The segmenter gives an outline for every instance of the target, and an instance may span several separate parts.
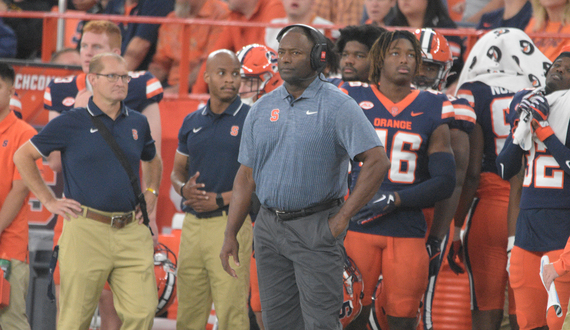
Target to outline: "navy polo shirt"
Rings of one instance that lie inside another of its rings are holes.
[[[111,149],[91,121],[90,113],[100,118],[111,133],[126,156],[134,172],[138,178],[140,160],[149,161],[155,157],[156,153],[154,141],[151,137],[149,125],[145,116],[122,105],[120,114],[114,121],[97,107],[91,96],[87,108],[77,108],[64,112],[46,125],[39,134],[30,140],[39,152],[45,157],[53,151],[60,150],[61,154],[64,180],[64,193],[66,197],[77,201],[82,205],[109,212],[126,212],[134,210],[138,202],[133,191],[128,175]]]
[[[204,191],[220,193],[232,190],[234,179],[240,166],[238,162],[239,149],[243,124],[250,108],[238,96],[223,113],[218,115],[213,113],[210,109],[210,100],[205,107],[187,115],[184,120],[178,136],[179,142],[177,152],[189,158],[188,176],[193,176],[197,171],[201,172],[196,182],[205,184]],[[198,213],[189,206],[182,205],[183,211],[194,214]]]

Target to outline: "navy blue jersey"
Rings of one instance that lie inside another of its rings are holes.
[[[461,85],[457,93],[457,97],[467,100],[475,111],[477,118],[477,123],[482,127],[484,138],[483,162],[481,172],[490,172],[498,174],[497,168],[495,163],[497,156],[501,151],[510,132],[510,127],[508,119],[509,111],[509,106],[513,97],[514,93],[504,88],[495,86],[489,86],[481,82],[469,82]]]
[[[149,104],[161,102],[163,95],[163,89],[160,83],[151,73],[144,71],[128,72],[132,78],[128,85],[128,94],[124,102],[127,107],[138,112],[142,112]],[[55,111],[60,113],[74,108],[75,98],[78,92],[86,88],[86,74],[83,73],[76,76],[71,76],[52,80],[46,89],[44,95],[44,105],[45,109]]]
[[[133,191],[129,178],[119,161],[107,143],[91,121],[90,114],[99,117],[115,138],[126,157],[136,176],[139,176],[140,160],[149,161],[155,157],[156,151],[154,143],[146,117],[123,106],[118,117],[114,120],[100,110],[93,102],[91,97],[87,108],[77,108],[70,111],[66,111],[50,122],[30,141],[44,157],[56,150],[61,151],[61,156],[64,181],[64,192],[66,197],[73,199],[86,206],[109,212],[125,212],[134,210],[138,202]]]
[[[531,251],[548,251],[564,248],[570,232],[570,220],[568,216],[570,212],[570,177],[560,166],[544,143],[533,137],[533,146],[530,150],[525,152],[525,171],[520,206],[521,211],[517,220],[515,245]],[[567,115],[559,115],[568,109],[563,106],[551,105],[550,113],[548,119],[552,128],[555,122],[557,127],[563,127],[566,138],[562,143],[565,147],[570,148],[570,125]],[[518,118],[515,110],[523,97],[533,90],[525,89],[516,93],[511,102],[511,122]],[[553,129],[557,135],[560,133]]]
[[[532,138],[534,147],[525,153],[525,173],[520,208],[525,209],[543,208],[570,209],[570,176],[563,171],[546,146],[536,138]],[[517,93],[513,99],[511,112],[516,112],[514,109],[522,99],[523,96],[531,92],[531,90],[522,90]],[[570,123],[565,123],[566,131],[567,129],[565,141],[560,141],[568,148],[570,148],[570,135],[568,130]],[[557,113],[551,109],[548,119],[549,122],[564,120],[556,115]]]
[[[441,124],[448,124],[454,119],[454,107],[444,94],[434,92],[414,90],[405,98],[397,104],[393,103],[378,90],[376,86],[358,82],[347,82],[340,88],[356,100],[375,129],[382,143],[391,162],[391,166],[379,190],[388,191],[398,191],[420,183],[430,178],[427,152],[431,135]],[[426,228],[426,223],[420,208],[400,208],[389,214],[375,226],[366,229],[353,222],[348,229],[356,231],[396,237],[424,237]],[[351,184],[355,185],[360,169],[360,164],[352,162]]]

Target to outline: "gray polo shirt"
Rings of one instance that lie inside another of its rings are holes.
[[[347,193],[348,161],[357,155],[381,144],[373,127],[355,101],[332,84],[315,79],[298,99],[294,100],[283,85],[260,99],[252,106],[244,124],[238,162],[253,169],[253,178],[257,186],[256,192],[263,206],[290,211],[302,209],[329,200],[342,197]]]

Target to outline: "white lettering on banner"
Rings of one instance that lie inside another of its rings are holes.
[[[48,86],[51,80],[57,78],[54,76],[36,75],[20,74],[16,74],[15,82],[14,87],[19,90],[38,90],[42,91]]]

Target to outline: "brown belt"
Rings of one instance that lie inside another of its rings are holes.
[[[124,227],[131,222],[135,221],[135,217],[134,212],[129,212],[121,214],[117,214],[110,216],[103,214],[89,208],[84,207],[83,216],[87,218],[107,224],[109,224],[114,228],[120,229]]]

